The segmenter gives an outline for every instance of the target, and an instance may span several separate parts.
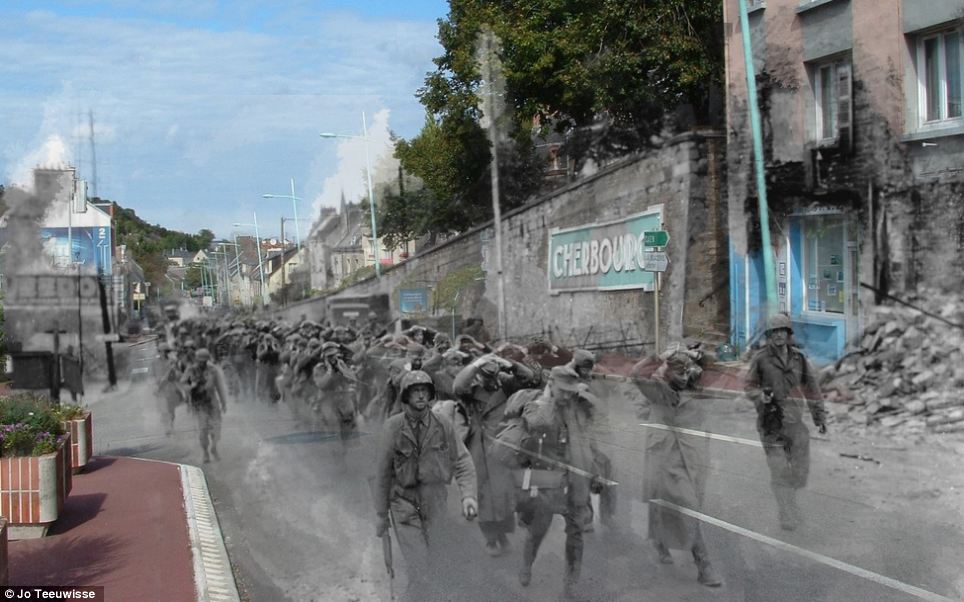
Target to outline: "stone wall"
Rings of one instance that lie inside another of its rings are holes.
[[[727,277],[728,273],[725,228],[726,205],[722,192],[725,185],[723,136],[713,131],[680,135],[657,149],[621,161],[503,216],[503,236],[507,332],[511,340],[543,335],[560,344],[578,344],[599,349],[616,348],[628,343],[651,352],[655,336],[653,293],[639,290],[549,293],[547,267],[550,230],[616,220],[662,204],[664,228],[669,231],[669,268],[662,278],[660,331],[663,341],[710,332],[725,333],[728,320]],[[338,293],[335,297],[354,297],[381,293],[391,295],[394,314],[398,312],[398,289],[427,287],[433,289],[430,317],[482,317],[489,332],[497,335],[497,278],[491,253],[493,230],[490,222],[383,272],[381,279],[372,277]],[[310,300],[289,309],[289,317],[315,313],[307,308],[323,300]]]

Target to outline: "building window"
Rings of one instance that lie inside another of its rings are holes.
[[[804,309],[808,311],[838,314],[844,314],[848,283],[847,272],[849,261],[847,254],[848,222],[845,217],[838,215],[820,215],[801,218],[801,224],[803,247],[803,275]]]
[[[811,67],[814,95],[814,130],[812,138],[823,144],[839,143],[848,147],[853,139],[850,134],[852,121],[851,88],[851,67],[848,60],[836,59],[814,64]]]
[[[919,112],[921,125],[928,125],[962,118],[961,36],[959,31],[955,29],[921,37],[918,42],[917,51],[917,60],[918,82],[920,94]]]

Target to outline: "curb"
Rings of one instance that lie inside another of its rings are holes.
[[[240,602],[240,598],[224,543],[223,537],[208,489],[203,471],[195,466],[178,464],[182,485],[182,490],[193,559],[195,582],[198,602],[217,602],[221,601]]]

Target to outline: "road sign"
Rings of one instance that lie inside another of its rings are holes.
[[[97,342],[106,343],[115,343],[120,341],[120,336],[116,333],[111,333],[109,334],[99,334],[94,337]]]
[[[669,235],[667,231],[661,230],[656,231],[648,231],[644,232],[644,246],[651,247],[663,247],[667,246],[669,239]]]
[[[668,258],[666,252],[645,252],[643,259],[643,269],[652,272],[663,272],[667,270],[668,264]]]
[[[135,292],[134,294],[133,292],[133,300],[138,301],[142,301],[146,300],[146,294],[144,293],[139,293]]]

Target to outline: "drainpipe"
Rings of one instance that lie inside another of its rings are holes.
[[[759,207],[762,250],[767,301],[764,311],[764,318],[777,311],[778,306],[775,277],[775,271],[769,227],[769,216],[766,189],[762,130],[755,76],[755,67],[753,61],[746,0],[739,0],[740,20],[746,70],[749,114],[751,125],[754,153],[754,160]]]

